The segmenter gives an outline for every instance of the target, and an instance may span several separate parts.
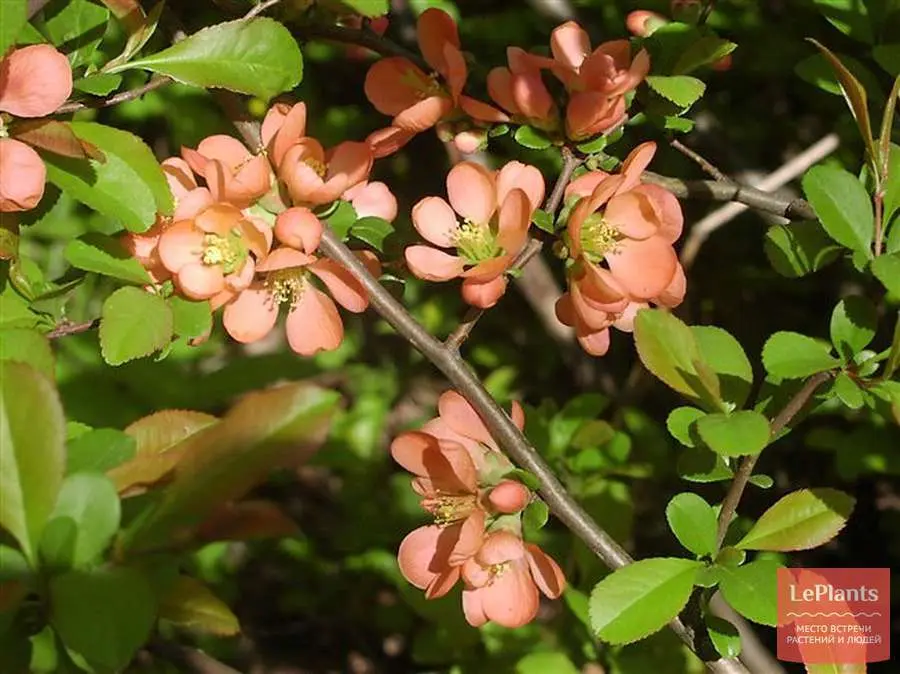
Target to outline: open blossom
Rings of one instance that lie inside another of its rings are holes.
[[[203,176],[215,200],[232,203],[241,209],[251,205],[269,190],[271,182],[271,174],[268,162],[264,155],[253,155],[238,139],[225,135],[216,135],[203,139],[196,150],[189,148],[182,148],[182,157],[197,175]]]
[[[544,192],[544,181],[539,171],[534,167],[515,162],[508,163],[499,172],[492,172],[473,162],[461,162],[451,169],[447,178],[448,201],[438,197],[425,197],[413,207],[412,220],[418,232],[433,246],[415,245],[406,249],[405,257],[411,271],[420,278],[432,281],[444,281],[459,277],[463,278],[462,294],[467,303],[482,308],[492,307],[505,292],[507,281],[505,275],[515,256],[525,244],[532,214],[540,205]],[[456,248],[456,256],[446,253],[438,248]]]
[[[653,157],[656,147],[654,143],[644,143],[633,150],[626,159],[620,175],[609,175],[600,171],[587,174],[569,184],[569,194],[582,196],[569,217],[568,228],[571,255],[575,262],[567,270],[568,290],[557,303],[557,315],[562,322],[575,328],[578,339],[584,349],[594,355],[603,355],[609,347],[609,326],[630,332],[635,314],[650,303],[671,307],[682,302],[686,284],[684,274],[672,245],[681,236],[683,217],[677,198],[662,187],[640,183],[640,176]]]
[[[403,57],[382,58],[372,65],[367,74],[364,90],[368,99],[379,112],[393,117],[391,126],[374,133],[368,139],[378,157],[385,156],[399,149],[417,133],[424,131],[461,110],[481,121],[500,122],[507,121],[509,117],[493,107],[462,94],[468,74],[468,69],[460,48],[458,29],[451,16],[438,8],[429,8],[418,17],[417,35],[420,51],[426,63],[434,70],[434,74],[426,73],[410,60]]]
[[[68,59],[51,45],[32,45],[14,49],[0,62],[0,111],[17,117],[34,118],[52,114],[70,95],[72,88],[72,76]],[[0,212],[26,211],[34,208],[43,196],[46,172],[42,159],[29,145],[13,138],[0,138]]]
[[[507,51],[508,67],[495,67],[488,73],[487,82],[489,95],[498,105],[513,116],[513,121],[520,121],[536,127],[549,130],[555,128],[558,122],[558,111],[552,97],[543,81],[541,74],[542,61],[533,57],[519,47],[510,47]]]
[[[243,343],[251,343],[268,335],[275,326],[281,305],[288,305],[285,327],[289,345],[295,352],[305,356],[336,349],[343,341],[343,324],[334,301],[351,312],[360,313],[368,307],[368,295],[352,274],[338,263],[314,255],[322,230],[322,224],[310,210],[296,206],[278,215],[274,231],[282,246],[272,251],[254,270],[259,277],[238,291],[224,292],[212,299],[213,308],[225,305],[223,321],[226,330],[232,338]],[[356,254],[374,276],[380,275],[380,264],[373,254],[367,251],[361,251]],[[313,282],[314,277],[324,284],[331,296],[319,289]]]
[[[402,433],[390,446],[395,460],[414,475],[412,486],[422,498],[422,507],[434,517],[434,523],[414,530],[401,543],[398,553],[399,566],[405,578],[432,599],[445,595],[461,579],[463,583],[463,607],[466,618],[474,627],[492,621],[507,627],[519,627],[535,619],[538,607],[538,588],[551,598],[559,597],[566,582],[559,566],[536,546],[522,542],[521,512],[531,498],[531,492],[522,484],[502,477],[514,466],[501,452],[481,419],[469,403],[456,391],[446,391],[439,399],[439,416],[426,424],[421,431]],[[525,425],[521,407],[514,402],[511,418],[520,429]]]

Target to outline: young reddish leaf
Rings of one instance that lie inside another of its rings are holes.
[[[240,630],[238,619],[227,605],[198,580],[187,576],[180,576],[161,600],[159,607],[159,618],[185,629],[220,636],[231,636],[237,634]]]
[[[165,410],[140,419],[129,426],[124,431],[136,440],[136,451],[133,459],[109,471],[108,476],[112,479],[120,494],[132,496],[165,479],[175,468],[187,447],[187,440],[201,430],[219,421],[216,417],[200,412],[177,410]]]
[[[105,162],[105,155],[100,149],[91,143],[76,136],[69,123],[47,119],[19,121],[11,127],[10,132],[11,136],[25,143],[37,148],[43,149],[58,155],[77,158],[90,158],[101,162]]]
[[[867,95],[865,89],[836,56],[822,44],[812,38],[806,38],[819,49],[829,62],[834,70],[841,85],[842,91],[856,122],[870,159],[877,166],[878,158],[877,150],[874,143],[867,104]]]
[[[783,497],[766,511],[746,535],[734,546],[742,549],[780,551],[804,550],[816,547],[834,538],[845,525],[855,505],[855,499],[846,493],[829,488],[799,490]]]
[[[299,382],[248,394],[217,424],[204,429],[189,439],[162,501],[135,521],[124,534],[122,545],[123,550],[142,550],[177,544],[192,537],[194,529],[223,503],[238,499],[276,467],[295,466],[310,456],[324,441],[340,397],[338,393],[304,382]]]
[[[639,640],[660,629],[680,612],[689,599],[698,572],[703,567],[702,563],[692,560],[676,558],[652,558],[638,561],[618,569],[599,582],[592,591],[590,603],[590,616],[592,628],[600,639],[613,644],[625,644]]]
[[[62,482],[65,463],[65,419],[60,401],[51,381],[27,365],[9,361],[0,361],[0,483],[2,490],[0,501],[0,526],[15,538],[28,558],[33,562],[41,532],[52,511]]]
[[[279,538],[293,536],[298,532],[297,523],[287,516],[282,509],[272,502],[259,500],[252,500],[225,504],[213,513],[198,528],[196,537],[199,541],[246,540],[265,538]]]

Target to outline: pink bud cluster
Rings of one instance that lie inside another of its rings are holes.
[[[523,484],[505,477],[513,468],[471,405],[456,391],[447,391],[439,398],[439,416],[426,423],[420,431],[403,433],[394,440],[390,448],[394,459],[414,476],[411,486],[421,497],[421,505],[434,519],[434,523],[414,530],[401,543],[398,553],[399,566],[405,578],[432,599],[444,596],[461,580],[463,609],[467,622],[476,627],[491,621],[509,628],[524,626],[536,617],[539,605],[539,591],[551,598],[559,597],[565,587],[565,578],[558,564],[537,546],[523,541],[522,512],[533,496]],[[524,425],[524,414],[517,402],[512,406],[512,420],[521,429]]]
[[[262,339],[274,329],[282,304],[287,306],[286,333],[289,346],[302,356],[338,348],[343,338],[343,324],[334,302],[351,312],[365,311],[369,297],[356,279],[340,264],[316,254],[324,227],[314,209],[328,206],[340,198],[351,202],[359,216],[376,216],[392,221],[397,215],[397,201],[383,183],[367,182],[374,158],[368,143],[346,141],[326,151],[316,139],[306,135],[306,108],[302,102],[293,106],[277,103],[268,112],[262,125],[262,151],[255,153],[231,136],[217,135],[204,139],[196,149],[183,148],[181,156],[165,160],[162,165],[176,204],[173,216],[160,216],[148,233],[124,235],[125,245],[145,267],[156,285],[172,280],[175,291],[193,300],[209,302],[213,311],[224,306],[223,321],[227,333],[238,342],[249,343]],[[380,275],[380,263],[370,250],[356,253],[373,275]]]

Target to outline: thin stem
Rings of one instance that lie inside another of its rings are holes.
[[[802,199],[787,199],[750,187],[733,183],[704,180],[683,180],[645,171],[642,176],[644,182],[661,185],[680,198],[694,198],[718,201],[732,201],[742,203],[754,209],[791,219],[811,220],[817,218],[809,203]]]
[[[874,209],[874,256],[880,256],[882,251],[883,231],[883,207],[884,193],[883,189],[878,189],[875,194],[873,199]]]
[[[58,325],[52,330],[44,335],[49,339],[55,339],[63,337],[83,333],[98,328],[100,324],[100,318],[80,323],[65,322]]]
[[[155,90],[172,82],[171,78],[163,76],[152,78],[145,84],[137,88],[119,93],[108,98],[96,100],[91,100],[80,102],[72,102],[66,103],[56,110],[56,114],[63,114],[70,113],[89,108],[105,108],[136,99],[151,91]]]
[[[670,141],[670,146],[677,150],[694,162],[705,172],[715,179],[716,181],[730,183],[734,182],[713,164],[701,155],[676,139]]]
[[[565,145],[562,149],[563,165],[552,190],[545,202],[544,209],[555,220],[556,213],[562,202],[566,188],[571,181],[574,170],[583,162]],[[468,310],[460,323],[447,338],[444,343],[448,349],[457,350],[468,337],[485,311],[474,307]],[[525,267],[540,251],[543,245],[541,241],[534,239],[530,239],[511,264],[509,271],[517,271]]]
[[[761,454],[756,454],[743,457],[722,504],[718,521],[716,553],[720,550],[724,539],[754,468]],[[830,379],[832,375],[830,372],[821,372],[808,379],[804,385],[790,400],[776,417],[770,422],[770,433],[772,437],[777,436],[805,406],[820,386]]]
[[[249,20],[261,14],[271,7],[282,1],[280,0],[264,0],[255,6],[245,14],[244,19]]]
[[[401,57],[411,61],[426,73],[430,72],[434,69],[419,55],[410,51],[390,40],[380,36],[369,29],[365,28],[358,29],[330,24],[316,24],[299,25],[297,32],[301,37],[309,39],[319,39],[364,47],[384,56]]]
[[[397,331],[441,371],[451,383],[474,407],[492,435],[503,449],[517,465],[533,474],[540,483],[540,493],[552,512],[610,568],[617,569],[634,561],[621,546],[601,528],[573,498],[506,413],[500,408],[456,350],[440,342],[419,324],[399,302],[371,275],[363,264],[332,230],[326,228],[319,247],[327,256],[346,267],[367,291],[373,308]],[[739,661],[723,659],[706,663],[708,670],[717,674],[749,674]],[[676,620],[669,625],[688,646],[693,645],[693,632],[680,621]]]

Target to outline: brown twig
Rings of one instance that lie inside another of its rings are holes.
[[[698,165],[705,172],[719,182],[733,183],[734,181],[727,176],[708,160],[698,153],[685,145],[676,139],[670,141],[670,146],[680,152]]]
[[[80,323],[63,322],[44,335],[49,339],[55,339],[63,337],[83,333],[98,328],[100,324],[100,318],[89,321]]]
[[[802,199],[787,199],[750,187],[733,183],[702,180],[683,180],[645,171],[642,177],[643,182],[661,185],[680,198],[693,198],[717,201],[732,201],[741,203],[757,210],[774,214],[790,219],[810,220],[817,218],[809,203]]]
[[[94,108],[105,108],[136,99],[151,91],[155,90],[173,82],[171,78],[164,76],[159,77],[154,77],[145,84],[134,89],[118,93],[108,98],[102,99],[82,101],[75,101],[63,104],[60,108],[57,109],[56,114],[63,114],[75,112],[83,109]]]
[[[258,16],[274,5],[279,4],[282,0],[264,0],[256,5],[245,14],[243,19],[248,20]]]
[[[172,642],[157,639],[149,644],[147,650],[156,656],[178,667],[179,671],[192,672],[196,674],[240,674],[239,670],[234,669],[199,650],[183,646]]]
[[[728,529],[735,514],[744,491],[759,458],[760,454],[744,456],[735,474],[725,498],[722,503],[718,523],[716,554],[721,547]],[[790,400],[776,417],[770,422],[770,433],[773,438],[781,432],[805,406],[815,393],[819,387],[831,378],[831,372],[820,372],[808,379],[804,385]]]
[[[581,160],[565,145],[562,149],[563,165],[552,190],[545,202],[544,209],[555,220],[556,213],[562,203],[565,192],[575,170],[581,164]],[[473,307],[469,309],[462,320],[444,342],[447,348],[457,351],[471,333],[477,323],[484,314],[484,310]],[[543,245],[541,241],[534,239],[530,239],[511,264],[509,271],[514,272],[522,269],[539,253]]]

